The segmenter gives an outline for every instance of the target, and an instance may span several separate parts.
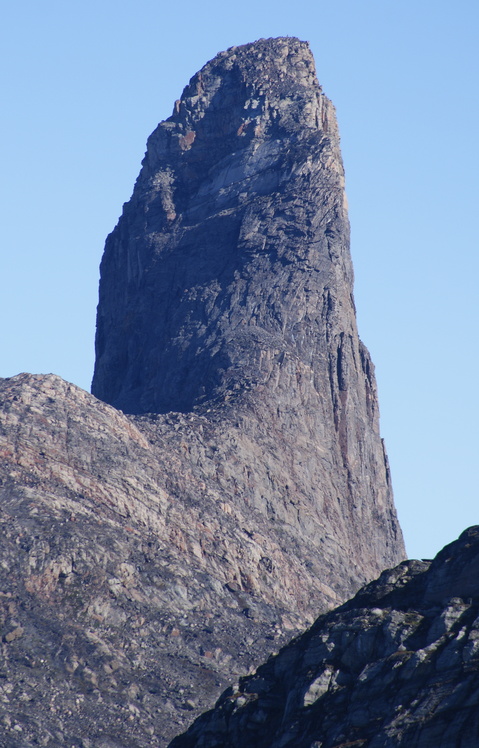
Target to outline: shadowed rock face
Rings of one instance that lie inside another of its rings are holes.
[[[479,527],[473,527],[463,533],[459,539],[442,550],[434,561],[408,561],[382,574],[380,578],[360,591],[355,598],[336,610],[318,619],[310,630],[290,644],[255,673],[224,693],[214,710],[200,718],[187,733],[172,742],[171,748],[398,748],[475,748],[479,743],[479,583],[477,573],[479,562]]]
[[[93,394],[129,413],[187,411],[208,401],[261,385],[274,397],[279,385],[299,390],[295,377],[308,380],[302,386],[331,400],[333,388],[343,392],[354,385],[357,371],[363,380],[370,377],[368,355],[358,348],[352,299],[352,272],[348,248],[349,230],[345,206],[344,181],[334,109],[317,84],[312,56],[306,44],[290,38],[264,41],[220,54],[192,79],[175,106],[175,113],[149,137],[147,153],[133,194],[116,229],[108,239],[102,263]]]
[[[292,375],[312,380],[305,385],[331,399],[330,388],[336,384],[341,392],[352,386],[349,365],[367,378],[367,353],[362,364],[356,336],[352,298],[352,272],[348,247],[349,231],[345,206],[344,181],[334,109],[317,84],[313,59],[307,45],[292,38],[260,42],[220,54],[192,79],[175,106],[175,113],[149,137],[147,153],[133,194],[116,229],[108,239],[102,263],[93,394],[129,413],[187,411],[207,401],[262,383],[273,395],[280,381],[297,390]]]
[[[404,557],[379,429],[373,366],[356,333],[341,160],[333,108],[318,86],[308,45],[295,39],[264,40],[220,54],[192,79],[171,117],[154,131],[133,196],[107,243],[102,264],[93,396],[56,377],[24,374],[0,382],[1,618],[3,630],[0,718],[8,736],[28,744],[90,748],[162,746],[212,703],[231,679],[251,669],[321,613],[349,598],[361,585]]]

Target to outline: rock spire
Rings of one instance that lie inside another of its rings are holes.
[[[92,393],[128,413],[192,412],[205,415],[220,407],[223,426],[250,440],[261,453],[261,463],[239,458],[236,471],[228,464],[239,501],[250,500],[256,509],[300,538],[310,538],[325,563],[320,575],[326,586],[372,577],[405,555],[393,505],[387,461],[379,433],[376,388],[371,360],[357,333],[352,288],[353,283],[343,168],[334,108],[317,83],[313,58],[307,43],[291,38],[262,40],[221,53],[192,78],[174,107],[173,115],[153,132],[131,200],[126,204],[117,227],[108,238],[102,262],[96,338],[96,362]]]

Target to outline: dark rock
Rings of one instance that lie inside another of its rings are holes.
[[[337,748],[368,746],[372,748],[474,748],[479,744],[479,576],[465,574],[479,565],[479,527],[472,527],[441,552],[433,562],[406,561],[360,591],[354,599],[318,619],[307,632],[288,645],[254,673],[226,691],[214,709],[198,719],[188,732],[171,742],[171,748]]]

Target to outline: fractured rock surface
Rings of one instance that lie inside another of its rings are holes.
[[[135,190],[107,244],[102,263],[93,396],[53,375],[21,375],[0,382],[1,638],[0,723],[11,745],[80,746],[84,748],[163,746],[215,700],[231,679],[250,670],[322,612],[340,603],[405,555],[392,497],[386,457],[380,435],[373,365],[356,331],[343,172],[333,107],[318,85],[308,44],[290,38],[261,41],[221,53],[192,79],[170,117],[153,132]]]
[[[320,617],[306,633],[287,646],[252,675],[224,693],[213,711],[201,717],[186,734],[172,741],[172,748],[347,748],[475,748],[479,741],[479,527],[472,527],[440,552],[434,561],[405,561],[361,590],[354,599],[332,612]]]
[[[5,745],[42,744],[50,746],[162,746],[191,721],[191,717],[209,707],[234,676],[246,672],[303,626],[313,603],[307,597],[312,571],[319,573],[320,561],[313,558],[314,549],[303,543],[302,552],[313,559],[308,566],[295,549],[271,533],[268,520],[246,503],[237,506],[221,486],[223,474],[206,420],[196,417],[197,442],[185,450],[184,432],[191,428],[190,419],[173,413],[141,432],[133,420],[57,376],[22,375],[0,382],[0,615],[1,633],[0,728],[12,742]],[[322,608],[327,597],[318,586],[315,604]]]

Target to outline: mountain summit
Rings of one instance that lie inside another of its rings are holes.
[[[319,86],[309,45],[294,38],[260,40],[219,54],[192,78],[174,107],[173,115],[153,132],[131,200],[125,205],[121,219],[107,241],[101,267],[93,394],[129,414],[180,412],[206,416],[211,422],[213,410],[232,442],[247,440],[261,450],[260,460],[247,455],[222,459],[238,504],[245,501],[299,539],[305,537],[313,543],[315,560],[322,557],[321,584],[345,591],[403,558],[404,548],[393,505],[387,462],[379,432],[376,387],[371,360],[357,333],[352,288],[353,283],[343,168],[334,108]],[[225,437],[218,433],[218,451],[223,452]]]
[[[277,391],[284,382],[294,393],[302,389],[290,379],[307,380],[302,387],[324,393],[332,388],[328,371],[326,388],[323,381],[329,361],[343,392],[355,379],[347,371],[351,357],[356,355],[355,370],[361,368],[361,379],[368,378],[368,358],[357,342],[351,293],[352,279],[342,165],[334,109],[316,81],[313,58],[307,44],[294,39],[272,39],[228,50],[211,61],[189,82],[169,119],[161,123],[149,138],[147,152],[132,197],[107,242],[101,268],[93,394],[129,413],[187,411],[218,398],[223,399],[257,386]]]
[[[163,746],[232,683],[325,611],[347,600],[359,587],[404,558],[404,547],[394,508],[386,456],[380,435],[373,365],[356,331],[343,170],[333,106],[320,90],[308,44],[292,38],[263,40],[221,53],[192,78],[168,119],[153,132],[133,194],[107,243],[102,261],[96,342],[96,362],[91,395],[53,375],[21,375],[0,382],[1,620],[3,634],[0,721],[11,745],[81,746],[91,748]]]

